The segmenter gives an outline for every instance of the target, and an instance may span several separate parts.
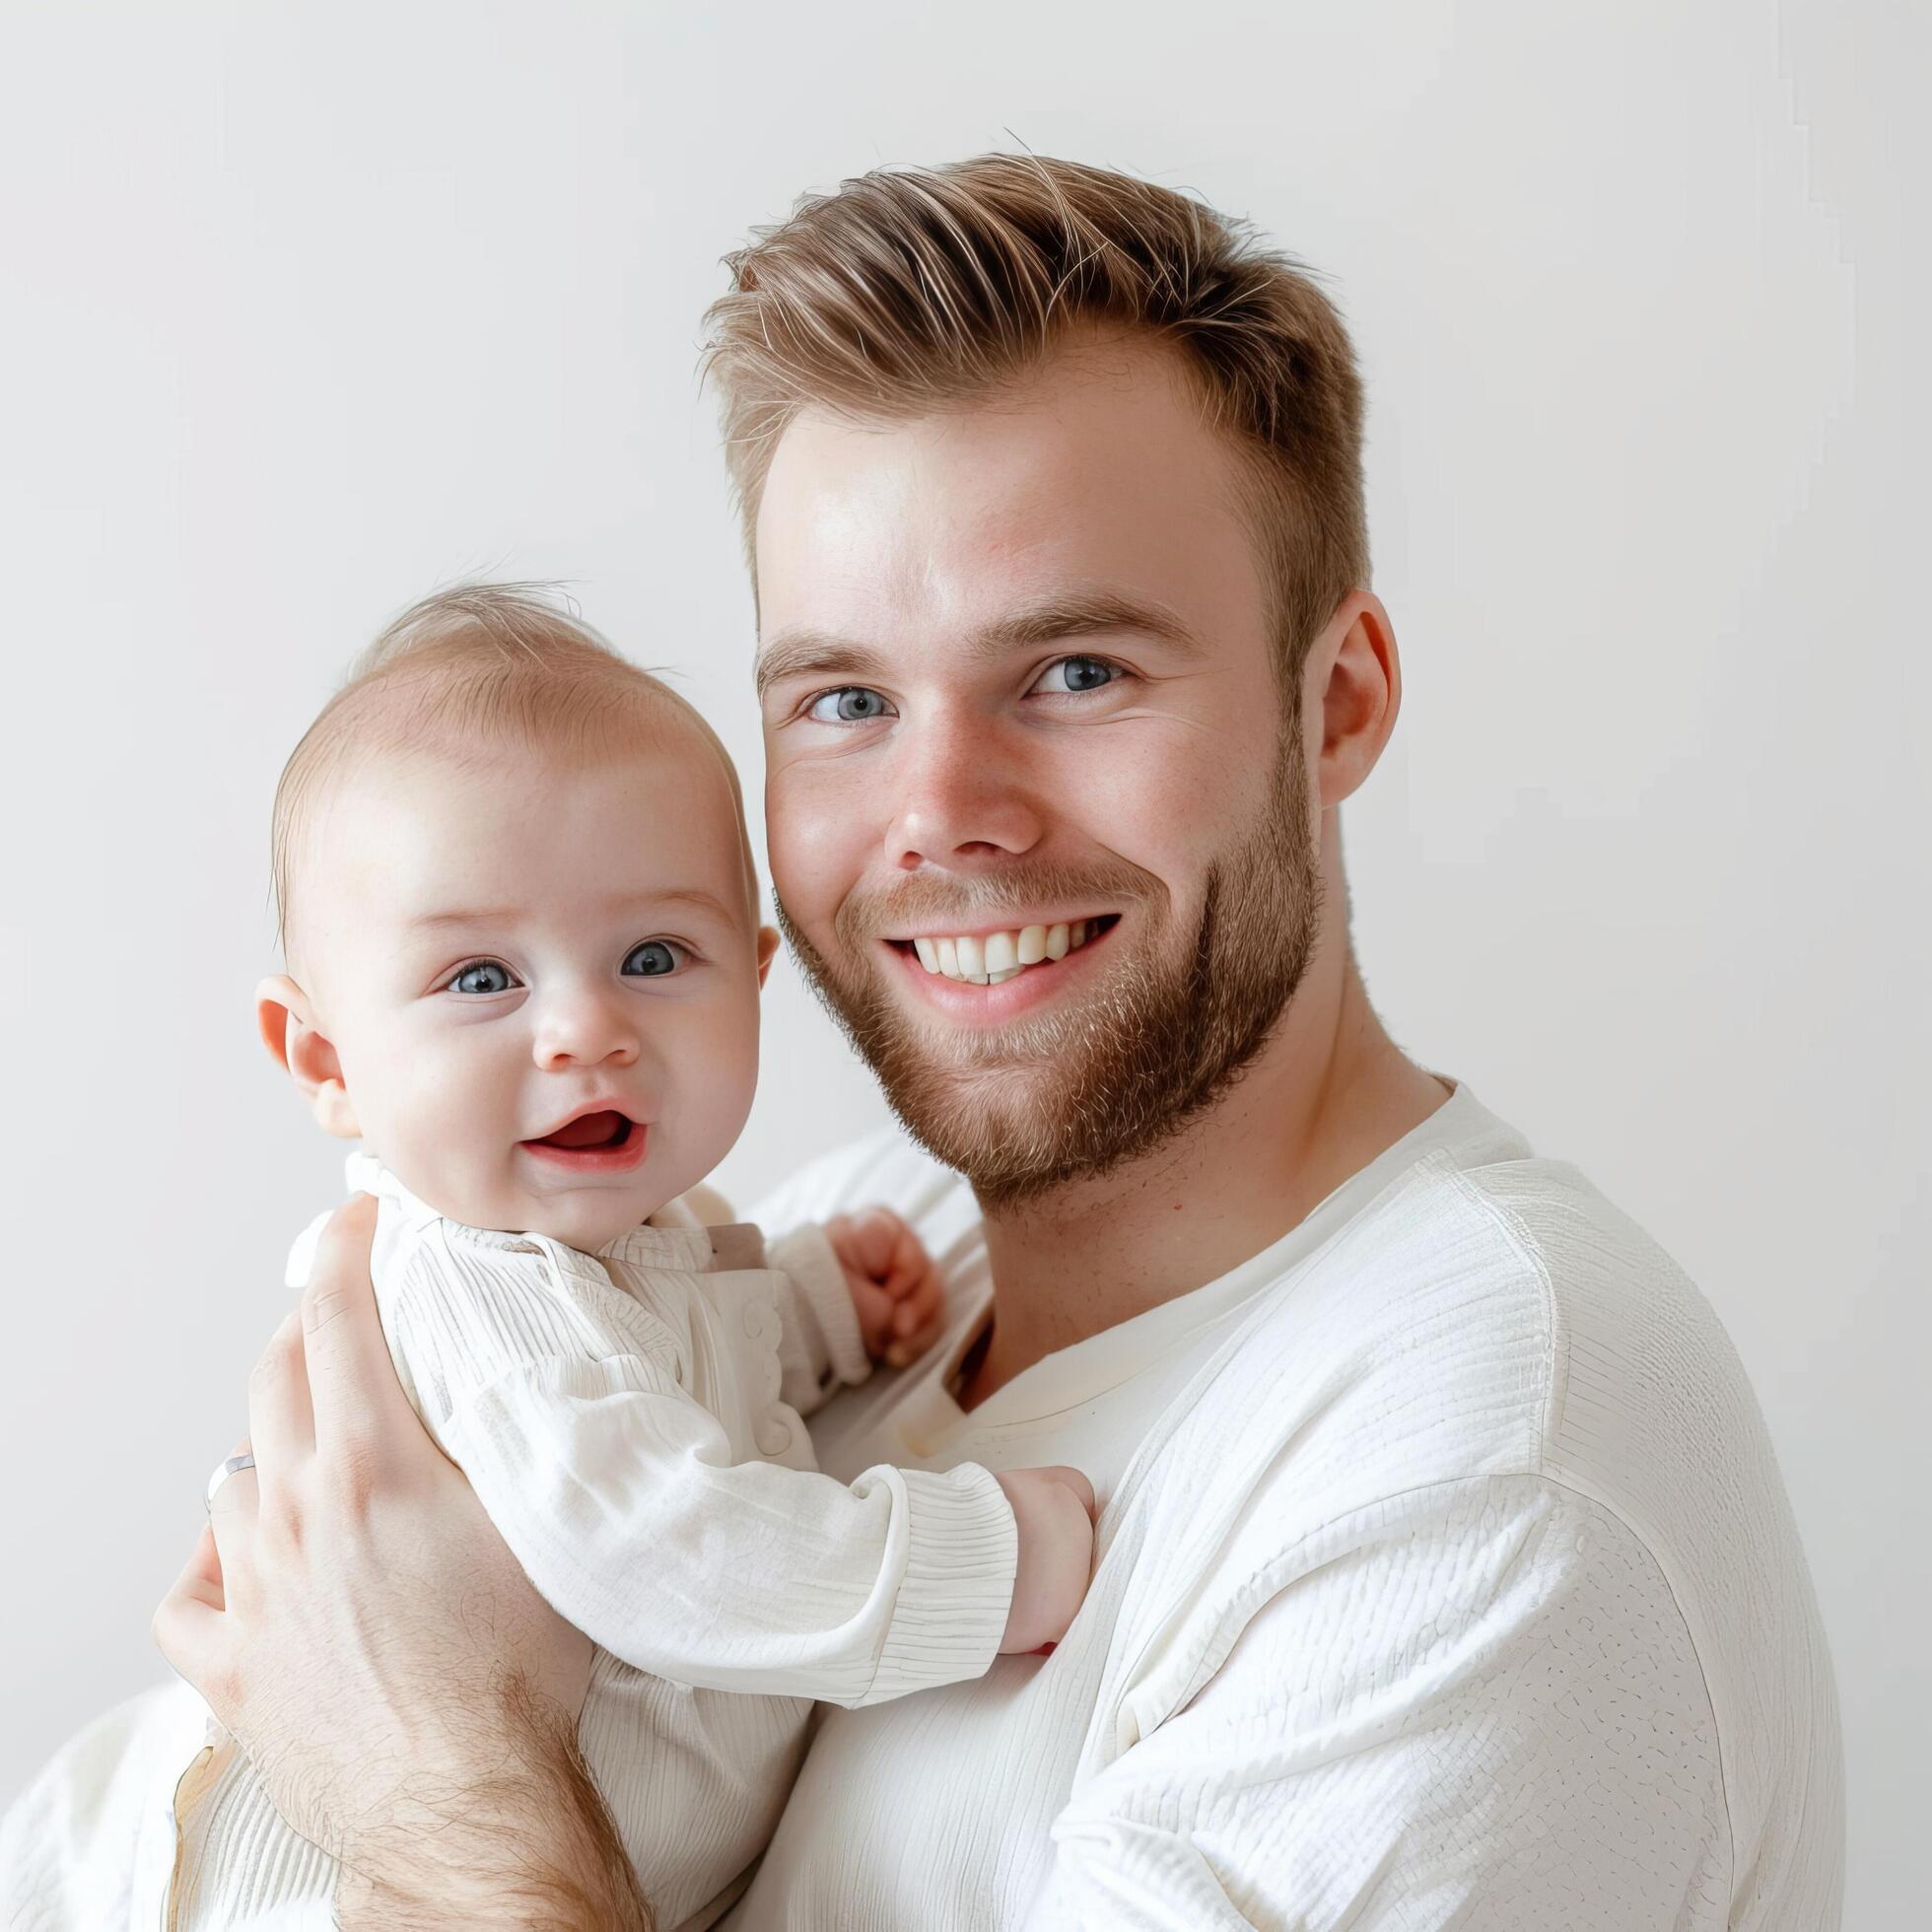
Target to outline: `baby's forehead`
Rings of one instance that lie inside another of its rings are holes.
[[[317,939],[350,926],[459,925],[474,915],[503,915],[505,922],[542,912],[587,922],[657,902],[709,902],[715,918],[736,928],[756,928],[757,888],[734,773],[710,731],[672,718],[649,733],[595,747],[469,738],[375,750],[346,762],[313,814],[295,860],[297,924]]]

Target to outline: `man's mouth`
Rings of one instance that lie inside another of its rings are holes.
[[[532,1155],[551,1164],[581,1171],[623,1171],[643,1161],[648,1128],[615,1109],[600,1109],[578,1115],[548,1135],[520,1142]]]
[[[1118,924],[1119,914],[1105,914],[1092,918],[973,934],[931,934],[893,942],[903,952],[914,952],[927,974],[978,986],[1000,986],[1036,968],[1055,965]]]

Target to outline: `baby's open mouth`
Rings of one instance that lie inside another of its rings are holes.
[[[565,1150],[609,1149],[624,1146],[637,1126],[628,1117],[614,1110],[603,1110],[579,1117],[549,1135],[532,1139],[524,1144],[552,1147]]]
[[[584,1177],[600,1174],[628,1174],[641,1166],[646,1156],[648,1126],[614,1109],[595,1109],[571,1119],[547,1135],[521,1141],[521,1148],[530,1159],[557,1172]]]

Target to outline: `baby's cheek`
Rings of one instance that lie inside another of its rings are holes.
[[[691,1111],[691,1126],[708,1145],[712,1162],[723,1159],[739,1135],[750,1112],[758,1075],[758,1053],[755,1014],[747,1016],[728,1011],[719,1013],[704,1031],[705,1050],[686,1065],[682,1083]]]

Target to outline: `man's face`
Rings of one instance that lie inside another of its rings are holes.
[[[1259,557],[1241,507],[1244,469],[1163,349],[1114,341],[1064,352],[1021,390],[927,419],[862,426],[808,412],[788,427],[773,457],[756,526],[770,853],[783,919],[802,961],[918,1138],[972,1180],[988,1205],[1010,1204],[1144,1151],[1216,1097],[1262,1046],[1307,964],[1319,912],[1316,825],[1295,720],[1278,684]]]

